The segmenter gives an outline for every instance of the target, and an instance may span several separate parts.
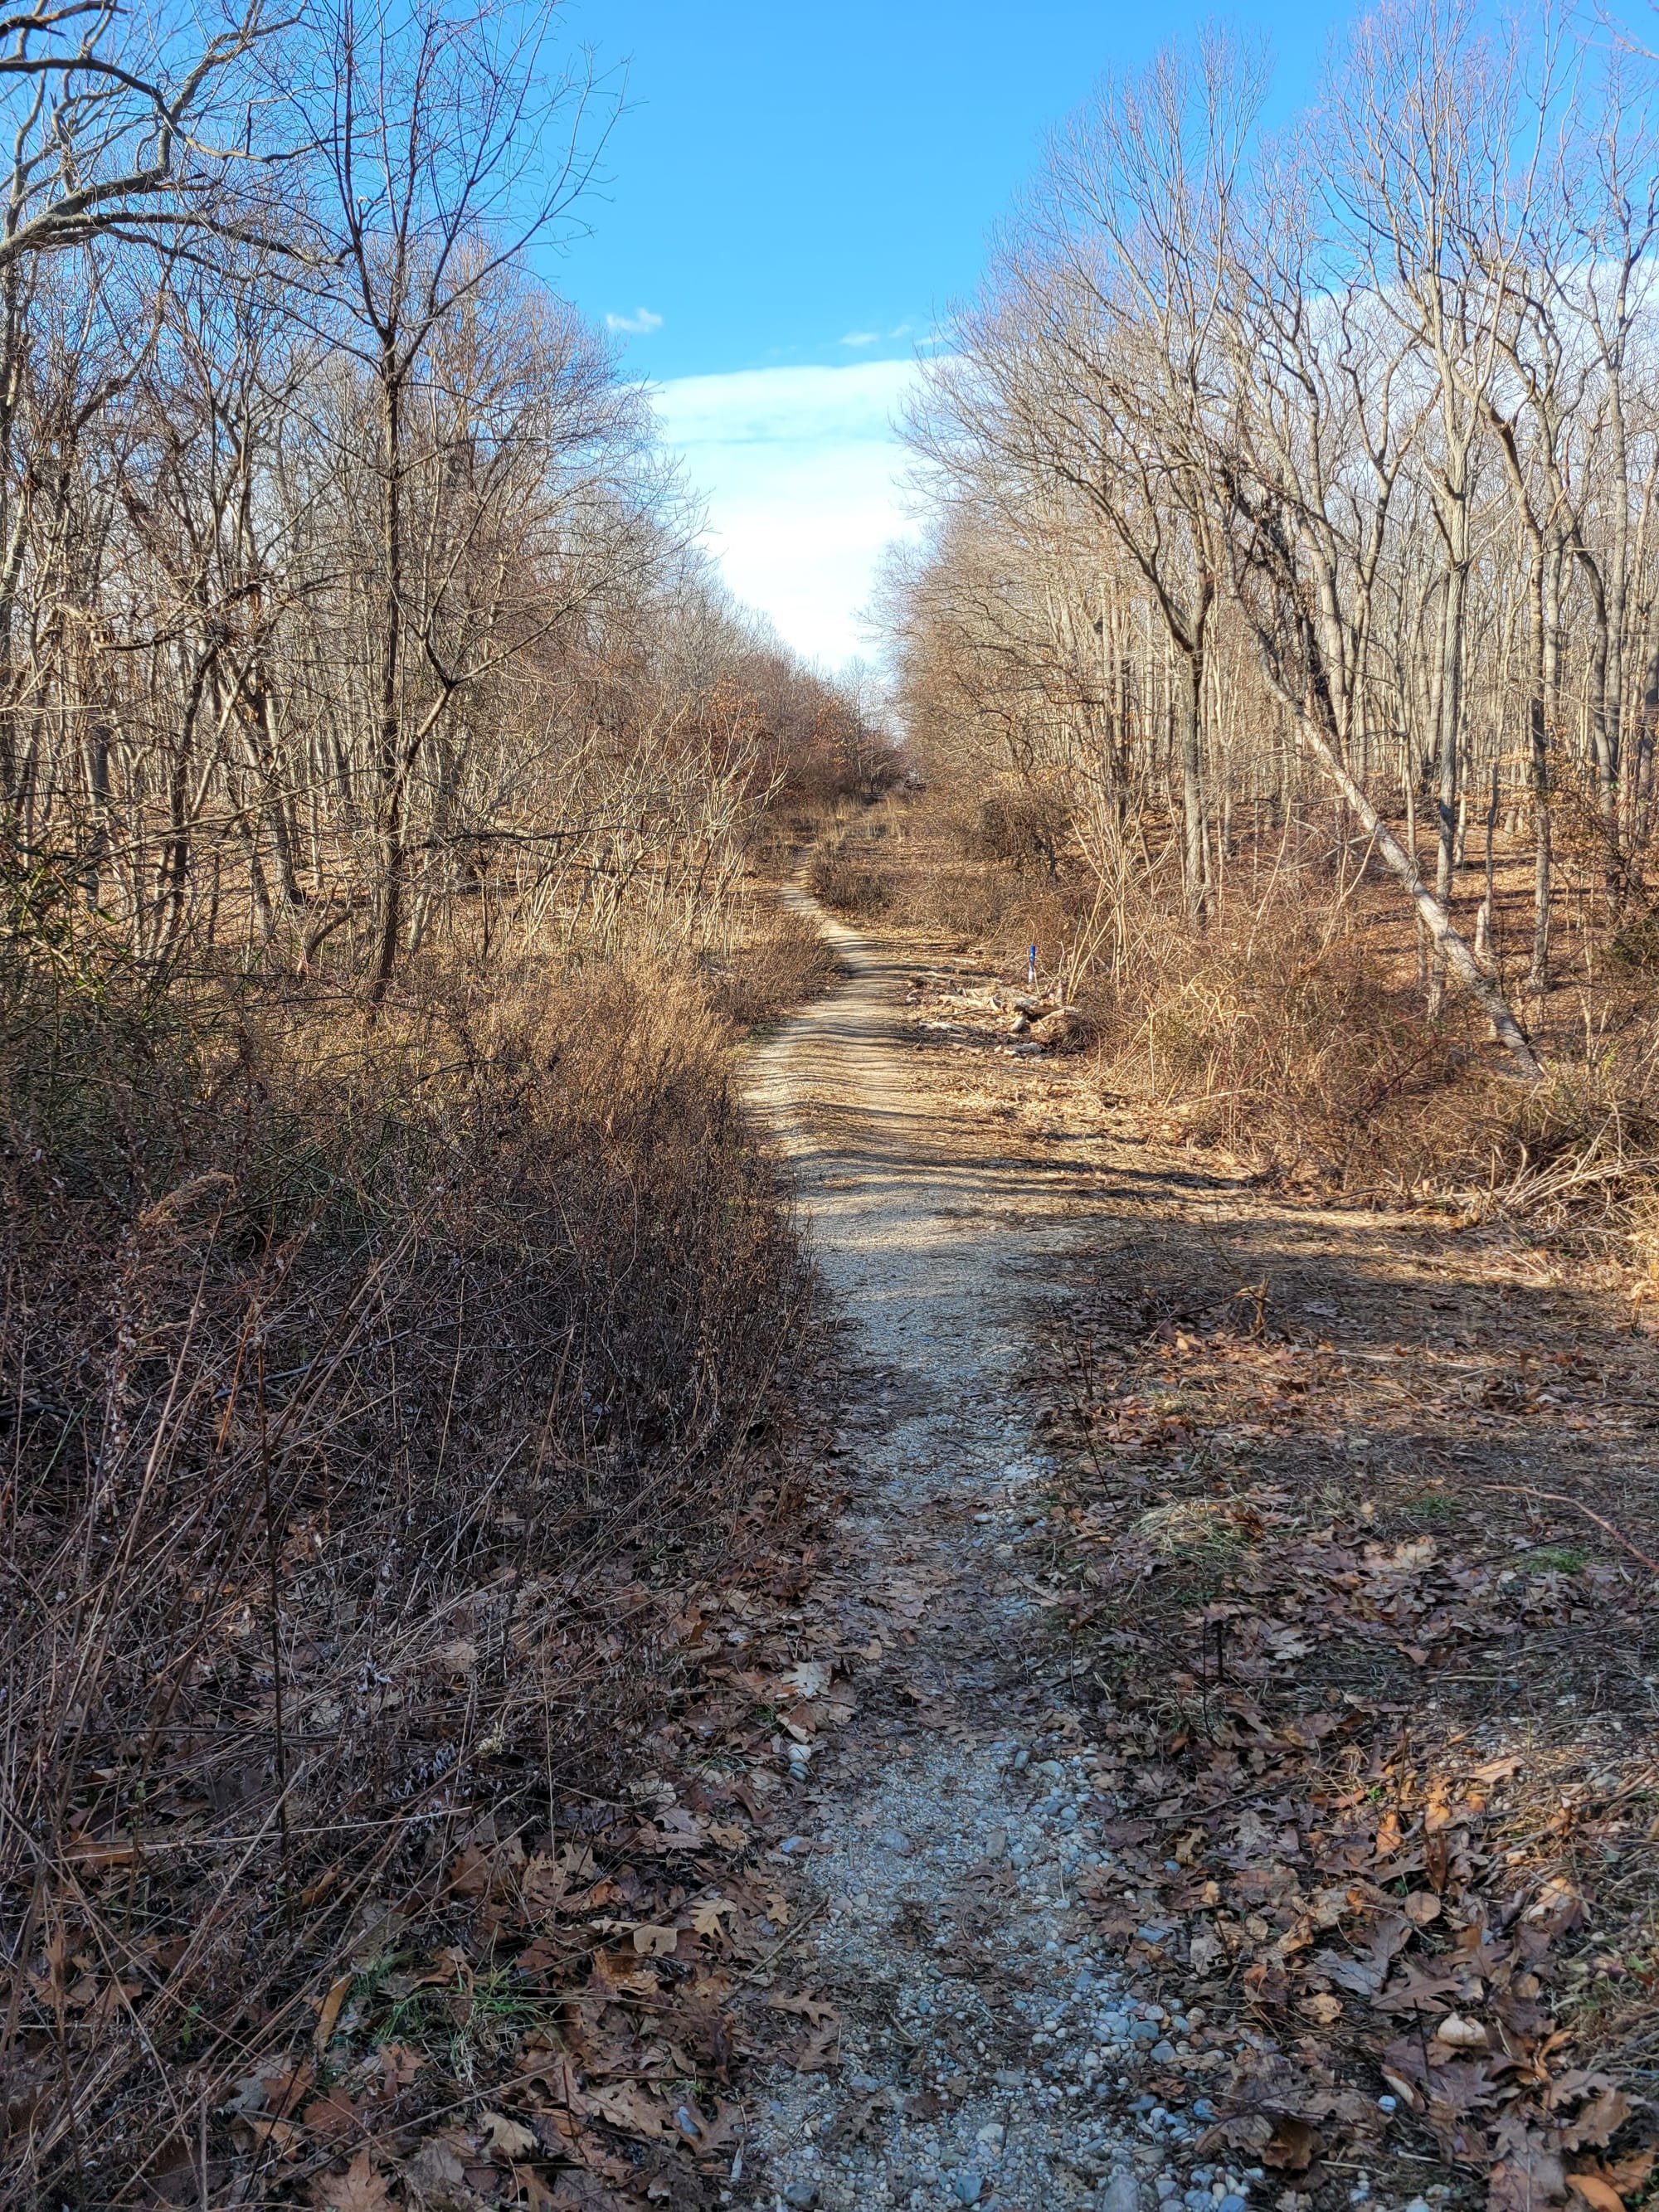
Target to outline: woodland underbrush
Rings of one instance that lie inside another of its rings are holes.
[[[1347,848],[1310,831],[1262,855],[1235,854],[1219,914],[1198,926],[1160,877],[1115,896],[1048,816],[986,801],[972,810],[946,797],[887,803],[842,824],[812,878],[817,896],[853,920],[876,919],[1019,977],[1035,945],[1041,985],[1075,1004],[1102,1086],[1170,1113],[1192,1143],[1226,1152],[1267,1183],[1360,1200],[1436,1202],[1523,1230],[1659,1255],[1659,1116],[1650,1104],[1659,1040],[1659,988],[1626,947],[1617,915],[1593,930],[1563,896],[1557,988],[1520,1003],[1545,1053],[1548,1079],[1540,1086],[1517,1085],[1474,1006],[1453,987],[1431,1015],[1398,890],[1374,870],[1356,876]]]
[[[721,1007],[687,966],[647,962],[473,982],[441,969],[414,975],[375,1023],[326,990],[177,972],[162,984],[68,925],[14,939],[3,985],[3,1486],[0,1585],[5,1818],[0,1834],[0,1902],[16,1973],[6,2018],[0,2195],[9,2203],[124,2204],[226,2186],[283,2136],[232,2131],[233,2089],[267,2050],[326,2044],[359,1984],[342,1965],[368,1918],[452,1915],[457,1848],[553,1822],[562,1791],[590,1796],[659,1710],[687,1590],[788,1510],[774,1384],[805,1316],[808,1280],[778,1194],[740,1129],[729,1085],[730,1024],[787,999],[811,966],[796,928],[780,930]]]
[[[1450,1154],[1468,1150],[1467,1121],[1491,1112],[1500,1079],[1483,1064],[1476,1027],[1456,1002],[1433,1023],[1425,1017],[1420,994],[1397,985],[1354,938],[1332,934],[1318,912],[1286,902],[1283,908],[1199,931],[1172,917],[1149,935],[1144,957],[1085,987],[1094,1015],[1100,1073],[1109,1086],[1176,1109],[1193,1140],[1224,1148],[1269,1181],[1315,1182],[1334,1190],[1414,1190],[1446,1170]]]
[[[837,974],[836,957],[819,929],[808,917],[782,904],[769,902],[751,916],[740,944],[726,955],[705,965],[704,985],[714,1010],[737,1029],[746,1030],[772,1021],[828,989]]]
[[[975,820],[965,822],[923,805],[890,798],[856,817],[830,826],[808,871],[808,887],[822,904],[854,922],[875,921],[942,940],[960,951],[984,948],[1000,957],[1036,941],[1044,962],[1051,962],[1076,933],[1088,894],[1075,872],[992,847]]]
[[[1420,1214],[1380,1220],[1238,1206],[1223,1231],[1119,1224],[1050,1352],[1062,1511],[1033,1540],[1070,1553],[1062,1602],[1076,1672],[1109,1692],[1094,1724],[1110,1747],[1097,1772],[1115,1858],[1089,1905],[1142,1986],[1203,1996],[1204,2033],[1237,2061],[1206,2075],[1211,2152],[1254,2155],[1311,2208],[1346,2205],[1360,2168],[1380,2201],[1404,2202],[1433,2165],[1454,2195],[1482,2184],[1491,2209],[1650,2203],[1656,2144],[1639,2086],[1654,2067],[1659,1893],[1650,1838],[1655,1798],[1652,1471],[1642,1410],[1654,1403],[1654,1346],[1597,1275],[1501,1236],[1456,1234]]]
[[[1192,1140],[1224,1148],[1267,1181],[1360,1199],[1446,1200],[1474,1218],[1504,1218],[1529,1230],[1618,1240],[1636,1232],[1659,1177],[1659,1120],[1650,1105],[1652,1060],[1659,1044],[1659,1006],[1646,984],[1620,974],[1593,995],[1567,986],[1532,1013],[1553,1034],[1543,1085],[1517,1085],[1468,1001],[1452,990],[1432,1016],[1416,976],[1375,930],[1349,925],[1335,903],[1287,896],[1273,904],[1200,930],[1172,917],[1116,975],[1085,985],[1103,1078],[1110,1086],[1174,1109]]]
[[[807,885],[813,896],[832,910],[854,921],[869,920],[885,913],[893,902],[895,886],[889,871],[862,859],[843,840],[815,853],[807,868]]]

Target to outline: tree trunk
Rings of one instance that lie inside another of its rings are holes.
[[[1481,969],[1470,945],[1455,927],[1443,902],[1432,896],[1422,882],[1416,867],[1340,758],[1334,745],[1306,714],[1299,726],[1303,744],[1324,769],[1376,843],[1386,863],[1404,884],[1442,962],[1478,1002],[1492,1024],[1493,1032],[1529,1080],[1540,1080],[1544,1071],[1497,981]]]
[[[1171,678],[1174,696],[1176,749],[1182,784],[1185,895],[1188,913],[1195,921],[1202,922],[1206,913],[1203,811],[1199,723],[1199,694],[1201,672],[1194,655],[1177,649],[1172,655]]]
[[[400,945],[405,858],[404,825],[405,778],[403,770],[399,702],[403,566],[403,524],[401,495],[401,380],[399,365],[389,346],[382,354],[380,374],[382,404],[383,469],[381,524],[383,581],[377,766],[380,789],[380,832],[381,872],[379,944],[369,996],[370,1006],[379,1006],[390,987]]]
[[[1447,572],[1441,629],[1437,730],[1437,842],[1435,896],[1441,908],[1449,915],[1453,902],[1457,842],[1463,641],[1468,568],[1455,555]],[[1444,962],[1439,937],[1436,936],[1431,981],[1431,1012],[1438,1012],[1443,990]]]
[[[1550,649],[1545,547],[1540,535],[1534,545],[1532,675],[1528,706],[1528,770],[1534,842],[1533,949],[1527,988],[1540,995],[1547,991],[1552,888],[1552,826],[1550,811],[1547,702],[1553,655]]]

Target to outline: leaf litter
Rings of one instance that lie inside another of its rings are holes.
[[[1044,1365],[1045,1428],[1065,1455],[1051,1522],[1024,1547],[1096,1704],[1091,1727],[1104,1745],[1091,1801],[1109,1856],[1088,1888],[1091,1912],[1147,1988],[1199,1985],[1206,2016],[1193,2067],[1149,2083],[1168,2105],[1192,2101],[1197,2069],[1213,2122],[1207,2139],[1285,2177],[1285,2205],[1317,2202],[1346,2174],[1438,2166],[1482,2188],[1492,2210],[1639,2202],[1654,2163],[1652,1988],[1659,1980],[1658,1773],[1654,1762],[1655,1583],[1638,1562],[1652,1548],[1650,1409],[1659,1403],[1651,1341],[1631,1331],[1612,1282],[1565,1297],[1547,1261],[1428,1226],[1316,1217],[1263,1222],[1231,1209],[1231,1249],[1206,1224],[1136,1237],[1097,1256]],[[1252,1304],[1242,1312],[1227,1275],[1250,1275]]]
[[[832,2063],[839,2022],[834,2005],[782,1994],[761,2007],[752,1980],[788,1942],[797,1911],[775,1871],[787,1826],[770,1811],[790,1750],[851,1713],[810,1607],[799,1602],[803,1554],[782,1548],[750,1557],[744,1580],[696,1595],[674,1620],[678,1664],[672,1711],[642,1750],[653,1764],[619,1798],[568,1798],[550,1822],[499,1832],[487,1815],[427,1888],[374,1918],[373,1941],[323,1998],[307,2061],[271,2060],[244,2085],[231,2117],[267,2197],[343,2212],[419,2205],[614,2208],[711,2203],[740,2164],[747,2121],[737,2084],[744,2068],[770,2051],[803,2069]]]
[[[1645,1342],[1610,1340],[1595,1299],[1513,1321],[1548,1275],[1544,1264],[1449,1243],[1434,1223],[1355,1300],[1352,1224],[1234,1265],[1208,1222],[1169,1224],[1137,1243],[1133,1218],[1030,1395],[1062,1464],[1059,1490],[994,1586],[1049,1607],[1064,1676],[1035,1752],[1091,1744],[1089,1814],[1103,1848],[1077,1896],[1137,1996],[1185,2008],[1182,2042],[1125,2062],[1135,2101],[1207,2124],[1200,2148],[1258,2173],[1285,2212],[1349,2202],[1354,2184],[1410,2197],[1431,2172],[1478,2186],[1493,2208],[1634,2205],[1651,2176],[1652,1911],[1651,1590],[1629,1551],[1521,1490],[1572,1491],[1650,1552],[1638,1480],[1608,1480],[1613,1453],[1633,1466],[1655,1392]],[[240,2090],[231,2121],[270,2202],[615,2207],[745,2198],[754,2068],[769,2063],[808,2080],[845,2068],[846,1995],[799,1978],[813,1898],[811,1844],[786,1814],[819,1745],[853,1717],[852,1675],[903,1655],[951,1579],[920,1554],[869,1563],[867,1604],[850,1611],[810,1543],[688,1603],[670,1632],[681,1687],[640,1778],[611,1797],[568,1797],[511,1833],[482,1822],[426,1890],[387,1908],[388,1942],[358,1960],[320,2051],[311,2036]],[[948,2032],[907,2094],[852,2077],[836,2101],[835,2139],[848,2147],[960,2106],[979,2061]],[[973,1743],[951,1688],[922,1671],[901,1687],[913,1728]],[[1473,1346],[1449,1323],[1404,1352],[1391,1340],[1474,1285],[1499,1316]],[[940,1970],[1006,1990],[1009,1971],[957,1926]],[[1014,1880],[996,1833],[963,1883],[994,1904]],[[914,1941],[932,1944],[930,1907],[916,1899]]]
[[[239,2027],[249,2055],[203,2141],[179,2141],[137,2185],[149,2203],[198,2202],[206,2172],[227,2204],[310,2205],[328,2212],[478,2205],[607,2211],[713,2204],[740,2163],[747,2120],[739,2082],[757,2057],[787,2047],[797,2023],[762,2008],[757,1986],[796,1929],[781,1785],[791,1764],[853,1710],[829,1634],[807,1596],[834,1489],[804,1476],[826,1416],[805,1360],[796,1418],[771,1439],[778,1469],[736,1532],[687,1573],[672,1554],[653,1575],[627,1557],[566,1598],[556,1632],[634,1670],[637,1690],[605,1744],[603,1685],[592,1686],[595,1727],[574,1732],[563,1780],[501,1760],[446,1791],[441,1820],[391,1824],[388,1843],[364,1865],[320,1877],[294,1906],[317,1917],[315,1962],[305,1982],[254,1998]],[[135,1999],[164,1985],[188,1941],[133,1928],[134,1872],[165,1850],[170,1835],[160,1805],[143,1840],[89,1834],[75,1865],[82,1893],[48,1899],[30,1934],[5,2110],[10,2126],[26,2126],[37,2081],[51,2078],[56,2040],[124,2033]],[[468,1685],[478,1663],[475,1644],[453,1641],[440,1664]],[[106,1954],[97,1930],[132,1929],[119,1959]],[[184,1806],[178,1834],[193,1838],[194,1808]],[[525,1591],[515,1620],[537,1617]]]

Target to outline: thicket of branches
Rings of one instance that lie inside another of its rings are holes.
[[[322,7],[279,24],[254,9],[204,44],[166,18],[143,25],[89,5],[11,19],[1,66],[18,136],[0,268],[0,805],[9,874],[76,886],[143,961],[219,948],[303,970],[322,958],[383,997],[404,961],[436,937],[481,955],[617,930],[627,909],[700,942],[730,905],[740,842],[785,786],[838,779],[868,739],[855,712],[725,606],[688,545],[693,527],[652,444],[648,410],[596,337],[529,270],[573,222],[605,123],[591,81],[550,59],[550,9],[460,11],[416,0],[408,8]]]
[[[1202,927],[1225,898],[1229,866],[1311,816],[1395,874],[1423,933],[1431,1007],[1449,977],[1472,995],[1522,1072],[1539,1073],[1522,994],[1551,988],[1559,854],[1570,848],[1634,946],[1647,906],[1659,705],[1659,118],[1653,66],[1624,40],[1536,15],[1499,30],[1461,0],[1396,0],[1354,28],[1314,112],[1277,134],[1263,129],[1267,66],[1249,44],[1219,33],[1161,55],[1141,76],[1111,83],[1053,140],[1046,167],[928,380],[912,431],[937,502],[932,541],[894,580],[911,720],[939,775],[996,779],[1029,851],[1052,850],[1056,823],[1101,890],[1082,958],[1123,957],[1138,912],[1163,904]],[[1456,870],[1489,817],[1505,851],[1522,841],[1533,866],[1530,939],[1503,957]]]
[[[363,1914],[459,1923],[446,1879],[459,1838],[547,1823],[661,1707],[653,1657],[684,1585],[725,1561],[748,1512],[779,1510],[766,1407],[804,1313],[805,1270],[727,1092],[732,1019],[763,1011],[817,956],[774,927],[771,970],[732,974],[756,842],[795,810],[887,775],[884,743],[854,701],[796,663],[714,587],[639,392],[532,265],[575,220],[605,120],[587,71],[559,62],[550,9],[331,1],[223,21],[76,1],[0,19],[0,94],[13,161],[0,222],[0,2194],[10,2203],[288,2201],[304,2179],[267,2171],[286,2138],[244,2125],[229,2100],[261,2055],[327,2043]]]

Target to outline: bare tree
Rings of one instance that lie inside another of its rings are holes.
[[[932,386],[914,435],[940,495],[940,526],[904,598],[908,679],[922,727],[977,746],[1025,717],[1084,818],[1091,784],[1112,793],[1121,821],[1141,818],[1166,734],[1182,792],[1182,874],[1190,912],[1213,896],[1237,803],[1283,823],[1311,800],[1295,750],[1323,785],[1341,857],[1352,829],[1400,878],[1419,921],[1431,1010],[1448,971],[1474,996],[1529,1078],[1539,1064],[1514,1012],[1488,884],[1474,943],[1454,920],[1473,779],[1490,823],[1524,805],[1534,837],[1532,985],[1548,985],[1554,813],[1571,805],[1576,840],[1595,821],[1602,896],[1616,908],[1639,895],[1659,707],[1658,430],[1653,402],[1651,87],[1644,71],[1550,20],[1487,32],[1460,0],[1395,0],[1358,27],[1296,143],[1255,146],[1261,75],[1253,58],[1212,40],[1109,93],[1067,132]],[[1150,895],[1161,862],[1094,841],[1113,899]],[[1426,882],[1416,858],[1416,818],[1426,774],[1436,812],[1436,861]],[[1166,672],[1133,642],[1151,625],[1163,635]]]

